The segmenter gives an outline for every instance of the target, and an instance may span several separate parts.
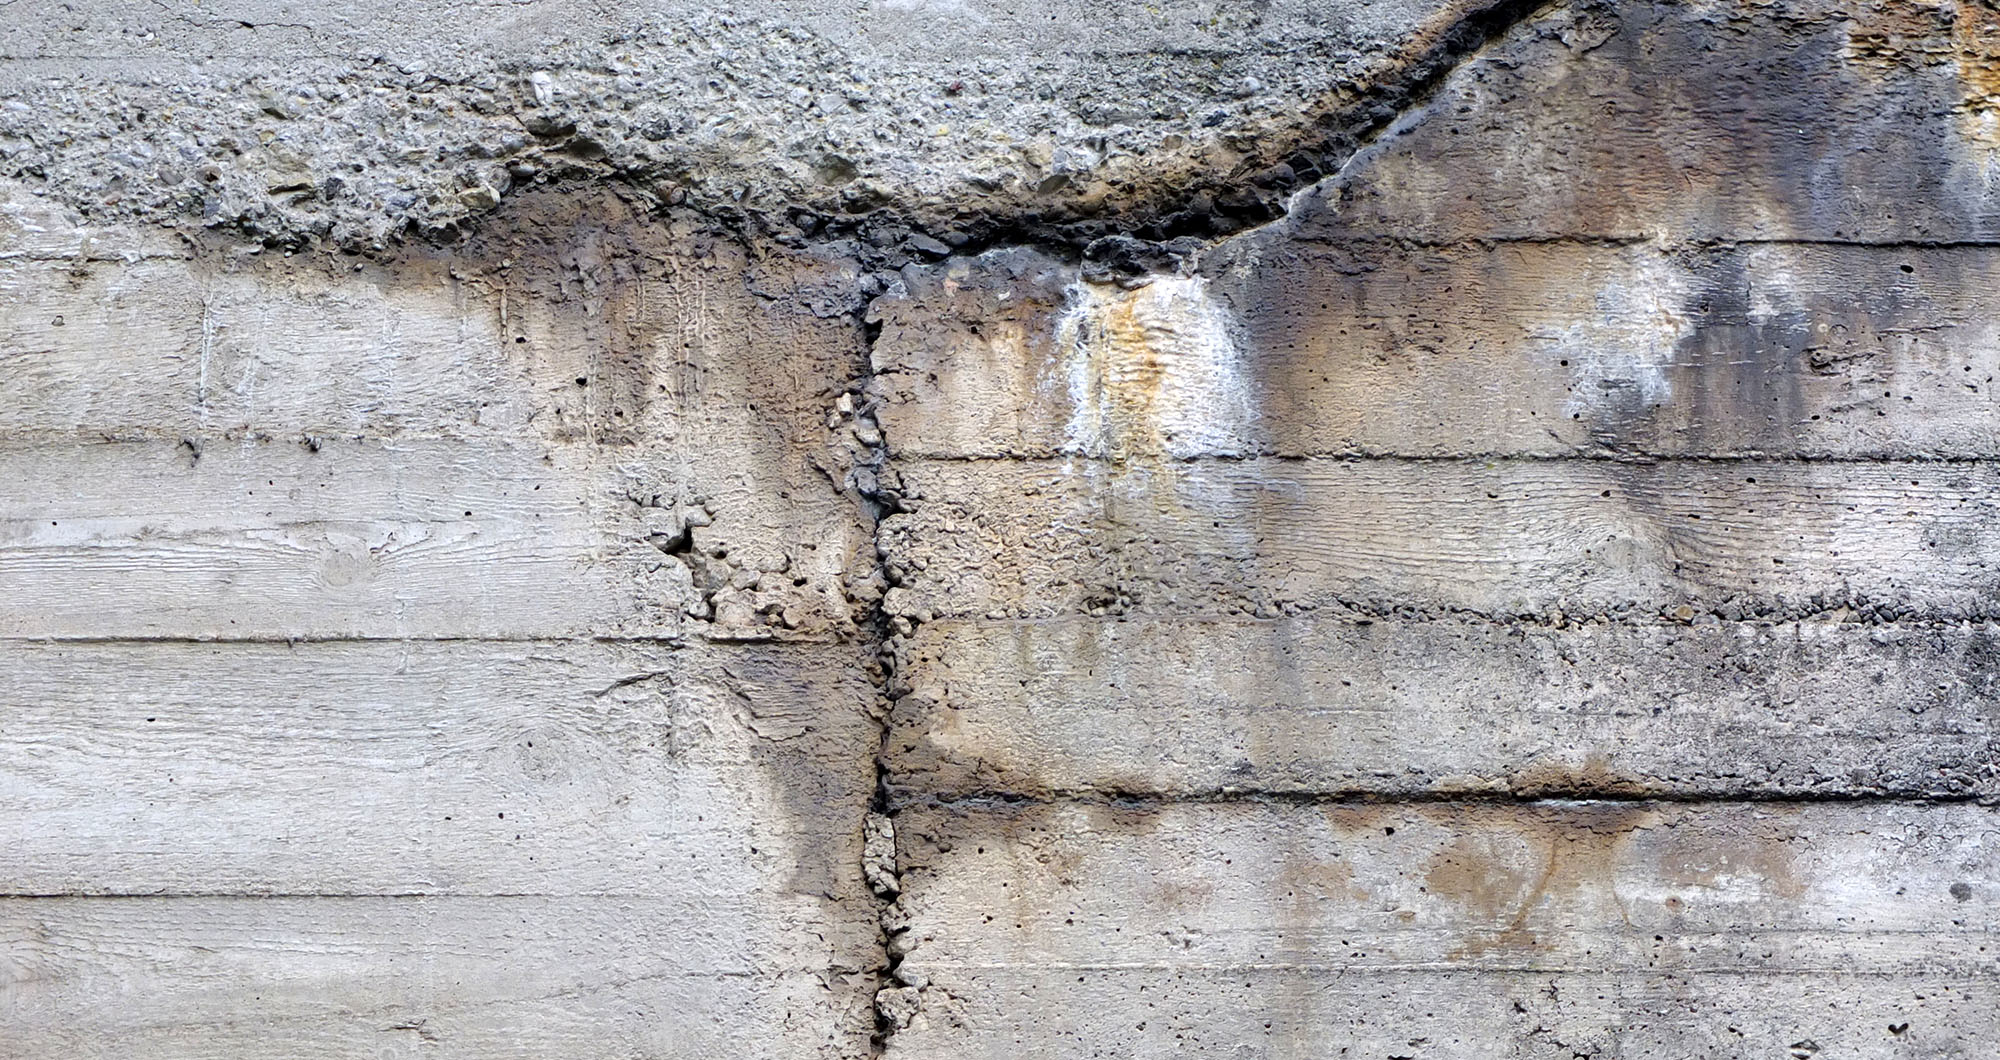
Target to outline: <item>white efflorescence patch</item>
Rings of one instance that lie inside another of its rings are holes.
[[[1585,319],[1545,335],[1540,357],[1567,365],[1570,392],[1563,411],[1595,417],[1640,414],[1672,399],[1671,371],[1677,348],[1694,333],[1694,325],[1684,310],[1691,288],[1689,276],[1671,264],[1654,260],[1640,262],[1635,269],[1607,280],[1594,292],[1592,312]]]
[[[1072,401],[1063,450],[1074,455],[1101,457],[1239,455],[1254,452],[1255,399],[1243,361],[1238,324],[1230,310],[1211,294],[1201,277],[1163,277],[1135,290],[1078,283],[1072,287],[1070,303],[1058,322],[1057,339]]]
[[[1769,328],[1797,310],[1789,295],[1798,288],[1797,280],[1783,256],[1761,253],[1762,248],[1752,248],[1746,255],[1747,300],[1746,317],[1751,326]]]

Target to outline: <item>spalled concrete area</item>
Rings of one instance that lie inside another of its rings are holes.
[[[2000,773],[1995,372],[2000,19],[1979,3],[1400,6],[956,4],[599,8],[565,3],[314,11],[261,3],[74,8],[23,0],[0,8],[0,358],[13,388],[0,427],[0,1011],[5,1057],[1462,1057],[1976,1057],[1995,1036]]]
[[[1321,120],[1361,128],[1389,113],[1379,86],[1433,69],[1491,16],[1436,0],[1322,5],[1294,2],[1105,5],[1072,0],[858,0],[837,4],[766,0],[726,7],[674,0],[611,7],[585,2],[304,5],[283,2],[70,4],[49,0],[14,0],[0,29],[0,81],[15,103],[0,112],[0,175],[31,180],[98,219],[184,215],[263,239],[369,245],[411,231],[428,235],[462,228],[514,190],[557,180],[617,176],[656,198],[764,224],[770,237],[821,238],[830,224],[897,245],[921,228],[903,252],[930,257],[1043,212],[1055,224],[1179,197],[1191,186],[1221,185],[1234,168],[1281,166]],[[1270,215],[1255,196],[1191,215],[1202,230]]]

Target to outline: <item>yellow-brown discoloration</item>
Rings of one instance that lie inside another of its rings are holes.
[[[1970,142],[1989,149],[2000,147],[2000,10],[1985,0],[1947,0],[1941,3],[1906,0],[1896,0],[1859,9],[1849,32],[1848,59],[1864,67],[1913,69],[1948,63],[1956,75],[1960,96],[1951,107],[1961,116],[1961,131]]]
[[[1095,322],[1095,333],[1085,338],[1095,354],[1095,370],[1110,423],[1118,441],[1114,449],[1156,451],[1161,441],[1157,415],[1161,387],[1171,355],[1166,344],[1175,338],[1175,331],[1158,321],[1142,319],[1137,299],[1123,298],[1109,303]]]
[[[1715,891],[1753,887],[1790,901],[1801,899],[1807,891],[1807,881],[1800,877],[1796,866],[1797,856],[1791,845],[1791,829],[1799,815],[1796,809],[1773,811],[1777,819],[1749,834],[1729,837],[1729,841],[1704,843],[1691,849],[1684,847],[1678,849],[1679,857],[1661,866],[1661,880],[1679,889]]]
[[[1645,807],[1595,805],[1556,810],[1490,815],[1484,828],[1465,832],[1480,837],[1475,845],[1462,841],[1433,858],[1425,874],[1432,891],[1455,902],[1473,918],[1464,926],[1467,937],[1456,956],[1540,948],[1550,927],[1584,920],[1602,923],[1606,917],[1628,920],[1616,888],[1617,872],[1634,832],[1656,823],[1657,813]],[[1540,915],[1546,905],[1562,911],[1553,918]]]
[[[1965,91],[1964,107],[1969,114],[1988,117],[2000,111],[2000,9],[1982,0],[1964,0],[1956,5],[1952,39],[1960,79]],[[1990,145],[1994,139],[1991,129],[1984,129],[1985,139]]]
[[[1543,763],[1530,766],[1508,777],[1509,788],[1517,794],[1540,796],[1587,793],[1592,794],[1641,794],[1644,786],[1619,774],[1610,764],[1609,756],[1603,752],[1589,753],[1581,765],[1573,766],[1562,763]]]
[[[1205,281],[1197,278],[1162,277],[1132,292],[1079,284],[1072,305],[1058,325],[1057,343],[1064,355],[1071,405],[1065,448],[1068,452],[1124,460],[1245,451],[1254,407],[1228,311],[1209,296]]]
[[[1542,876],[1518,864],[1522,850],[1495,848],[1496,837],[1489,834],[1467,835],[1433,857],[1426,868],[1425,882],[1431,892],[1460,903],[1489,923],[1508,923],[1524,913],[1528,887]]]

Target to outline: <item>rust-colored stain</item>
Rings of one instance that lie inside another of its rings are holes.
[[[1189,881],[1173,877],[1163,877],[1148,891],[1147,900],[1150,905],[1163,911],[1188,911],[1200,907],[1213,897],[1214,887],[1211,882],[1204,880]]]
[[[1353,868],[1342,861],[1300,857],[1288,857],[1274,879],[1274,887],[1282,890],[1288,902],[1297,903],[1334,898],[1365,900],[1369,893],[1355,884]]]
[[[1962,105],[1967,111],[1982,115],[2000,112],[2000,9],[1978,0],[1965,0],[1956,6],[1952,38],[1959,76],[1965,95]]]
[[[1726,841],[1714,841],[1695,847],[1679,847],[1674,858],[1660,866],[1661,878],[1674,886],[1684,888],[1717,889],[1742,886],[1746,881],[1756,881],[1771,894],[1789,901],[1802,898],[1808,888],[1795,867],[1795,857],[1785,841],[1786,827],[1751,834],[1727,837]]]
[[[1509,776],[1509,786],[1516,794],[1543,796],[1585,793],[1597,795],[1610,794],[1643,794],[1642,785],[1617,773],[1611,766],[1608,756],[1601,751],[1587,756],[1582,764],[1573,766],[1563,763],[1543,763],[1530,766]]]
[[[1161,453],[1164,441],[1160,426],[1161,392],[1172,359],[1165,347],[1174,336],[1141,313],[1141,300],[1128,294],[1107,296],[1085,291],[1085,303],[1065,325],[1064,344],[1080,363],[1072,364],[1072,400],[1079,404],[1068,439],[1070,446],[1121,460]]]
[[[1161,343],[1173,337],[1155,323],[1141,319],[1135,299],[1123,299],[1110,304],[1100,320],[1103,355],[1100,364],[1103,394],[1117,435],[1128,448],[1157,452],[1162,444],[1158,420],[1162,381],[1166,378],[1168,359]]]
[[[1618,903],[1612,887],[1632,834],[1656,823],[1658,814],[1649,807],[1617,805],[1580,807],[1498,816],[1489,823],[1498,827],[1477,847],[1462,840],[1435,856],[1426,869],[1426,883],[1431,892],[1456,903],[1473,915],[1469,939],[1450,955],[1455,959],[1544,948],[1544,941],[1532,925],[1537,910],[1547,903],[1574,905],[1594,900]],[[1535,852],[1528,862],[1515,862],[1493,844],[1493,836],[1518,835],[1525,850]]]
[[[1735,835],[1695,832],[1683,835],[1675,811],[1644,805],[1590,805],[1540,811],[1481,814],[1480,827],[1464,829],[1460,838],[1431,858],[1423,875],[1428,891],[1462,909],[1468,939],[1450,955],[1457,960],[1497,953],[1524,953],[1554,949],[1549,925],[1605,923],[1609,918],[1632,924],[1626,900],[1615,891],[1619,877],[1637,872],[1677,890],[1726,890],[1740,894],[1760,891],[1788,902],[1800,901],[1808,889],[1785,838],[1791,831],[1782,819]],[[1661,902],[1666,912],[1677,915],[1687,908],[1683,897],[1670,893]]]
[[[1065,451],[1121,461],[1211,455],[1245,450],[1254,406],[1227,310],[1208,295],[1205,281],[1195,277],[1160,277],[1135,291],[1109,290],[1093,285],[1079,285],[1057,329],[1070,391],[1071,415],[1065,430]]]
[[[1529,887],[1543,878],[1541,873],[1532,874],[1506,861],[1485,837],[1462,837],[1430,860],[1425,875],[1426,885],[1431,892],[1459,903],[1477,914],[1486,923],[1518,923],[1525,915]]]
[[[1955,71],[1960,94],[1954,109],[1964,118],[1963,131],[1969,140],[1989,148],[2000,148],[2000,8],[1983,0],[1963,0],[1941,4],[1895,0],[1864,9],[1849,31],[1848,58],[1864,66],[1911,68],[1949,62]]]

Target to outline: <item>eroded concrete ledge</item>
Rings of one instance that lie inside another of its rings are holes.
[[[1189,1],[1129,10],[1059,2],[1018,5],[879,0],[837,13],[815,6],[766,1],[725,15],[677,2],[617,16],[580,3],[550,3],[500,15],[466,5],[399,14],[344,10],[268,21],[253,3],[239,15],[182,2],[78,10],[24,0],[11,7],[0,76],[17,98],[0,116],[0,175],[37,183],[99,222],[133,219],[228,228],[262,241],[367,247],[404,234],[449,235],[519,188],[576,178],[621,180],[663,205],[685,203],[769,239],[862,238],[868,255],[931,257],[1012,238],[1079,246],[1120,228],[1145,228],[1152,239],[1226,232],[1273,217],[1278,197],[1325,174],[1460,59],[1525,15],[1532,2],[1240,6]]]

